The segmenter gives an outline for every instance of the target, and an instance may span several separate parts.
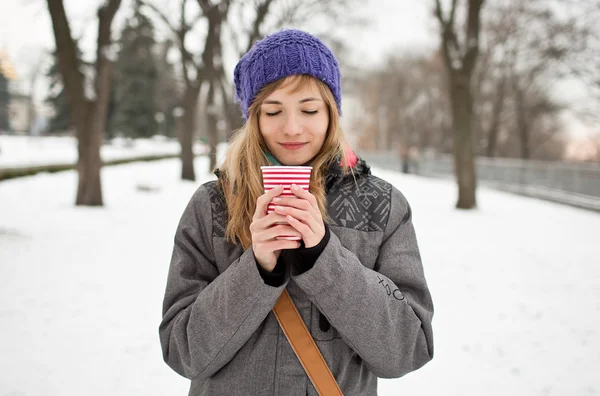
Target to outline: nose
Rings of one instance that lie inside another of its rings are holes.
[[[303,129],[299,119],[294,115],[292,114],[288,114],[285,120],[285,123],[283,127],[283,132],[285,135],[294,136],[299,135],[302,133],[302,129]]]

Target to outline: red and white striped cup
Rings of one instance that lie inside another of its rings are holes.
[[[280,197],[296,197],[291,191],[291,185],[295,184],[306,191],[309,191],[310,176],[312,170],[312,166],[261,166],[264,190],[265,193],[274,188],[280,185],[283,185],[283,191]],[[302,237],[290,236],[281,236],[276,239],[299,240]],[[276,205],[271,202],[268,206],[267,215],[273,212]]]

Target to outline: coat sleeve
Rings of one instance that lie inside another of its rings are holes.
[[[265,284],[258,271],[252,248],[247,250],[222,273],[217,270],[212,240],[212,216],[209,193],[203,185],[195,193],[184,211],[176,231],[163,305],[163,318],[159,328],[159,335],[165,362],[176,372],[190,379],[210,377],[232,359],[268,315],[286,285],[287,279],[279,288]]]
[[[425,278],[413,225],[410,206],[402,194],[392,186],[391,207],[374,271],[361,264],[356,255],[344,247],[333,231],[328,243],[311,270],[292,277],[340,334],[344,340],[365,362],[373,373],[382,378],[396,378],[419,368],[433,358],[433,341],[432,328],[433,304]]]

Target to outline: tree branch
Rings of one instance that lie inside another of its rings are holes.
[[[121,3],[121,0],[110,0],[98,9],[98,18],[99,22],[98,29],[97,45],[96,64],[96,89],[98,93],[99,84],[103,77],[100,75],[100,71],[104,69],[105,63],[111,63],[115,60],[111,46],[111,28],[114,17]]]
[[[147,1],[141,0],[141,3],[149,8],[156,15],[157,15],[168,28],[172,33],[177,34],[179,30],[179,29],[174,26],[170,21],[166,15],[153,4],[151,2]]]
[[[248,44],[246,48],[246,53],[250,50],[255,41],[261,39],[260,28],[265,19],[268,14],[269,8],[273,1],[274,0],[265,0],[256,7],[256,17],[253,23],[251,31],[248,40]]]
[[[80,73],[81,61],[78,57],[76,45],[72,37],[71,31],[62,0],[47,0],[48,8],[51,17],[56,46],[56,52],[61,73],[62,80],[69,99],[69,106],[76,126],[78,131],[82,129],[84,120],[81,116],[83,113],[76,110],[85,104],[84,85],[84,76]]]
[[[482,7],[484,0],[469,0],[469,6],[467,24],[466,45],[466,49],[463,62],[463,69],[468,72],[473,71],[479,50],[480,15],[481,6]]]
[[[440,0],[436,0],[435,3],[435,15],[438,19],[439,20],[443,30],[445,30],[447,26],[449,23],[449,21],[446,21],[444,17]]]
[[[209,0],[198,0],[198,3],[204,15],[208,14],[208,13],[212,7],[214,7]]]
[[[452,3],[450,15],[449,24],[452,27],[454,27],[456,11],[457,7],[458,0],[453,0]]]
[[[189,27],[186,22],[185,13],[185,8],[187,0],[181,0],[180,9],[180,21],[179,28],[177,32],[178,41],[180,52],[181,57],[181,61],[186,87],[189,87],[191,83],[188,72],[188,62],[192,63],[196,66],[192,56],[189,52],[185,46],[185,39],[187,34],[189,30]]]
[[[187,49],[185,45],[186,36],[197,22],[204,17],[204,13],[200,13],[191,23],[187,23],[186,18],[186,8],[187,0],[181,0],[180,6],[179,25],[177,27],[172,23],[170,21],[166,14],[153,4],[147,1],[142,0],[144,5],[148,6],[162,21],[171,31],[177,39],[177,46],[180,52],[182,72],[185,84],[189,87],[192,82],[189,76],[189,62],[198,70],[200,69],[193,56]]]
[[[462,65],[462,60],[459,55],[460,51],[455,33],[454,32],[454,17],[456,4],[456,0],[453,0],[450,20],[444,18],[440,0],[436,0],[436,8],[435,13],[441,25],[442,33],[442,49],[445,60],[450,72],[453,72],[459,69]]]

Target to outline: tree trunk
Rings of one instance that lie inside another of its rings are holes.
[[[495,157],[499,130],[504,106],[504,99],[506,82],[506,78],[502,76],[496,90],[496,94],[493,105],[492,114],[492,119],[488,133],[486,151],[486,156],[491,158]]]
[[[466,23],[466,36],[462,49],[455,31],[455,15],[458,2],[453,0],[449,18],[444,18],[440,0],[436,0],[436,14],[442,26],[442,47],[447,70],[449,74],[450,98],[452,110],[453,144],[455,175],[458,186],[458,199],[455,207],[462,209],[470,209],[476,207],[476,179],[474,157],[473,127],[474,123],[473,102],[471,83],[479,50],[480,12],[484,0],[469,0],[467,4],[468,12]]]
[[[453,144],[455,175],[458,186],[458,199],[455,207],[462,209],[470,209],[476,207],[476,177],[474,161],[474,154],[472,128],[473,123],[472,96],[468,82],[470,78],[462,74],[456,73],[451,76],[451,94],[453,126]]]
[[[523,159],[530,159],[531,155],[529,132],[529,123],[527,117],[527,108],[525,103],[524,94],[521,89],[517,87],[515,91],[515,100],[516,104],[515,108],[517,121],[517,128],[519,136],[520,150],[520,157]]]
[[[98,11],[98,34],[96,52],[96,74],[94,84],[96,99],[90,100],[84,96],[85,82],[80,70],[81,63],[77,56],[76,46],[71,34],[70,28],[62,0],[47,0],[48,7],[52,22],[60,71],[69,101],[70,112],[75,126],[78,143],[78,154],[77,169],[79,178],[76,199],[76,205],[103,206],[100,171],[101,165],[100,149],[106,124],[106,118],[111,87],[112,61],[110,54],[111,34],[111,25],[117,11],[120,6],[121,0],[108,0]]]
[[[105,121],[105,117],[98,119],[99,114],[96,103],[89,103],[88,122],[85,128],[85,133],[82,133],[78,145],[78,151],[79,155],[77,164],[78,178],[79,180],[76,201],[76,205],[102,206],[103,202],[101,184],[101,168],[102,164],[100,155],[100,151],[102,140]]]
[[[179,137],[181,148],[181,152],[180,156],[182,164],[181,173],[181,178],[184,180],[195,181],[194,160],[193,146],[195,134],[196,124],[197,104],[199,92],[199,85],[187,86],[184,96],[183,106],[184,112],[182,118],[182,126]]]
[[[217,121],[217,117],[215,105],[215,84],[217,83],[211,80],[207,97],[207,128],[208,126],[207,135],[207,141],[209,148],[209,160],[210,158],[209,171],[212,172],[216,167],[218,138]]]
[[[227,84],[226,77],[222,67],[219,71],[220,77],[219,83],[224,104],[226,121],[227,124],[226,129],[227,130],[226,139],[230,140],[235,131],[242,127],[244,123],[241,112],[239,107],[233,100],[233,94],[228,94],[226,90]]]

